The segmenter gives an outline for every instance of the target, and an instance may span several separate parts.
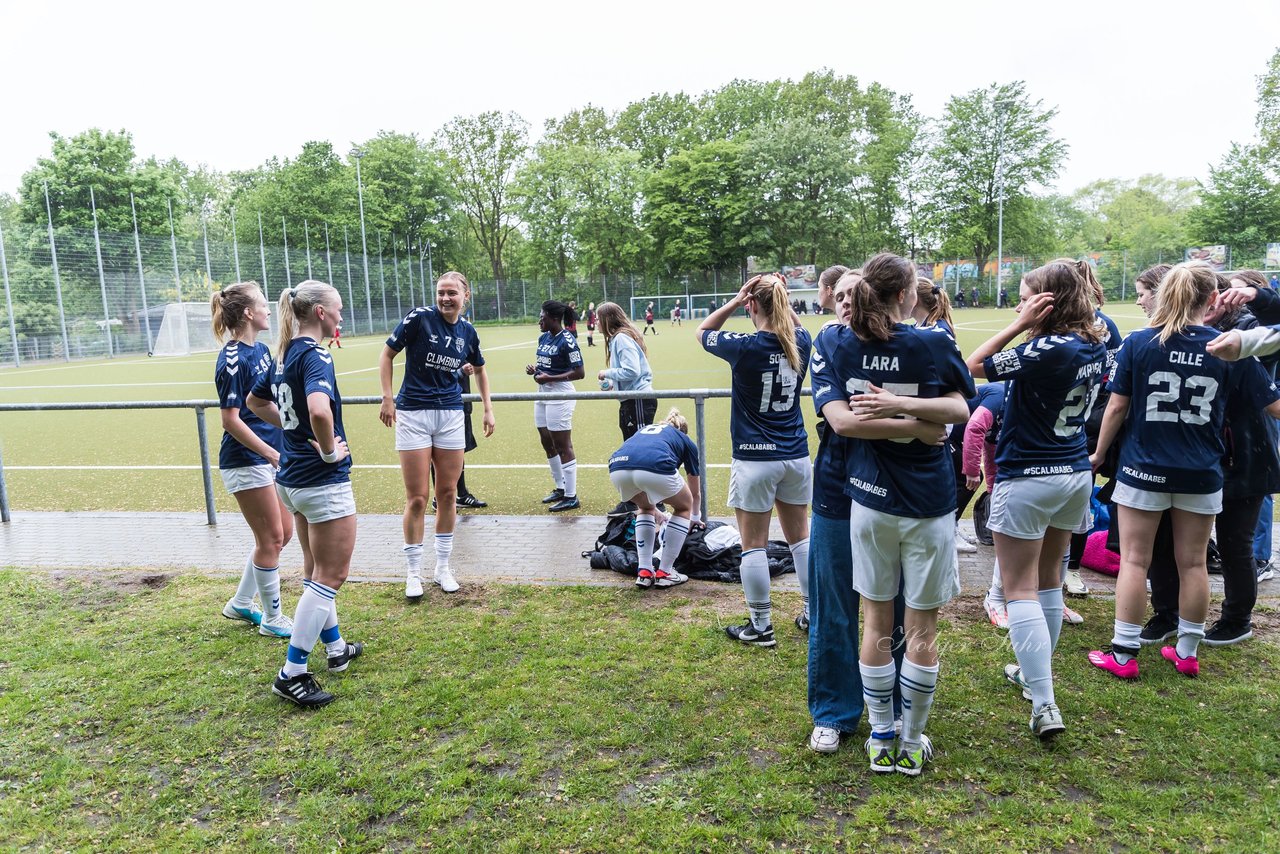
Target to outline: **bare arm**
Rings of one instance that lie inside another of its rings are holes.
[[[483,415],[482,419],[483,431],[486,438],[492,435],[496,426],[490,395],[490,390],[486,371],[484,366],[476,366],[473,373],[483,405]]]
[[[940,424],[919,420],[896,419],[892,418],[865,420],[854,413],[845,401],[836,400],[823,405],[822,416],[838,435],[851,438],[872,439],[918,439],[926,444],[941,445],[945,440],[945,428]]]
[[[260,438],[241,418],[238,408],[222,408],[221,413],[222,428],[244,447],[264,458],[274,467],[279,467],[279,452]]]
[[[330,461],[332,465],[349,455],[347,443],[336,436],[334,432],[334,421],[330,398],[325,393],[317,391],[307,395],[307,405],[309,421],[314,435],[317,439],[309,440],[313,447],[325,457],[337,454],[337,459]]]
[[[1022,305],[1021,310],[1007,328],[998,333],[971,353],[966,360],[966,365],[974,378],[986,378],[985,369],[983,364],[986,359],[1002,351],[1019,335],[1036,326],[1053,308],[1053,296],[1047,292],[1034,295]]]
[[[707,316],[700,324],[695,333],[700,343],[703,338],[705,332],[720,330],[730,317],[747,302],[747,295],[757,279],[753,278],[741,288],[737,294],[723,305]]]
[[[379,414],[380,419],[388,428],[396,422],[396,413],[393,389],[393,361],[398,352],[385,345],[379,357],[378,368],[382,399]]]
[[[1108,451],[1115,439],[1129,411],[1131,398],[1113,392],[1108,401],[1100,427],[1096,450],[1090,458],[1091,464],[1095,470],[1105,458]]]
[[[278,428],[282,427],[279,411],[274,401],[260,398],[251,393],[246,400],[246,404],[253,413],[264,421]]]
[[[869,392],[853,396],[851,400],[853,411],[860,417],[867,420],[889,419],[901,413],[922,420],[942,424],[961,423],[969,418],[968,404],[959,392],[952,392],[937,398],[919,398],[895,395],[873,385]]]

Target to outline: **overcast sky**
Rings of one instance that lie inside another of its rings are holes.
[[[429,136],[450,117],[493,109],[518,111],[538,130],[544,120],[590,103],[612,110],[655,92],[682,90],[694,95],[737,78],[795,78],[824,67],[909,94],[922,112],[937,116],[949,96],[996,82],[1024,79],[1032,96],[1059,110],[1055,128],[1071,147],[1057,187],[1068,191],[1101,177],[1133,178],[1146,172],[1203,178],[1232,142],[1252,140],[1257,78],[1280,43],[1280,0],[1037,3],[1021,2],[747,2],[712,4],[651,0],[645,3],[565,2],[293,2],[226,0],[210,3],[0,1],[0,192],[14,192],[22,173],[49,151],[48,131],[70,134],[92,127],[130,130],[140,155],[173,156],[220,170],[248,169],[273,155],[294,156],[306,140],[329,139],[341,150],[383,128]]]

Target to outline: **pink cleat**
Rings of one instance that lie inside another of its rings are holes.
[[[1161,655],[1167,660],[1173,663],[1178,672],[1190,678],[1198,677],[1199,673],[1199,668],[1198,659],[1195,655],[1184,658],[1178,655],[1174,646],[1165,646],[1161,648]]]
[[[1139,671],[1137,659],[1133,658],[1123,664],[1117,661],[1112,651],[1100,651],[1096,650],[1088,653],[1088,659],[1091,664],[1110,673],[1118,678],[1129,680],[1137,679]]]

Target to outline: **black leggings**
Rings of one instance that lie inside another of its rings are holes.
[[[1221,619],[1230,624],[1248,624],[1257,599],[1257,580],[1252,551],[1253,535],[1264,496],[1223,499],[1223,509],[1216,519],[1216,538],[1221,556],[1224,591]],[[1172,527],[1169,514],[1165,513],[1158,530],[1148,575],[1151,585],[1152,606],[1156,613],[1174,618],[1178,616],[1179,577],[1174,557]]]
[[[657,400],[652,398],[634,398],[620,401],[619,420],[619,425],[624,441],[630,438],[643,427],[653,423],[657,407]]]

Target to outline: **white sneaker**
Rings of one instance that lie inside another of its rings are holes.
[[[833,753],[838,750],[840,739],[840,733],[837,729],[821,726],[814,726],[809,742],[810,750],[821,753]]]
[[[1078,570],[1068,570],[1064,583],[1065,590],[1069,595],[1077,597],[1087,597],[1089,593],[1089,589],[1083,580]]]
[[[409,599],[418,599],[422,597],[424,592],[420,574],[408,574],[406,581],[405,596]]]
[[[1064,624],[1078,625],[1084,622],[1084,617],[1074,610],[1064,605]]]
[[[955,534],[957,542],[963,540],[963,541],[970,544],[976,545],[976,539],[968,535],[957,522]]]
[[[968,554],[977,552],[977,546],[972,542],[960,531],[959,526],[957,526],[954,539],[955,549],[957,553]]]
[[[264,617],[259,626],[259,634],[264,636],[280,638],[291,638],[293,623],[291,618],[282,612],[273,617]]]
[[[1042,741],[1048,741],[1063,733],[1066,729],[1059,709],[1055,703],[1049,703],[1033,713],[1030,723],[1030,728],[1033,734]]]
[[[450,569],[443,569],[437,568],[435,572],[433,580],[435,584],[439,585],[443,592],[448,593],[452,593],[459,590],[459,585]]]
[[[988,597],[984,598],[983,606],[987,614],[992,625],[999,629],[1008,630],[1008,618],[1007,611],[1004,605],[995,603]]]

